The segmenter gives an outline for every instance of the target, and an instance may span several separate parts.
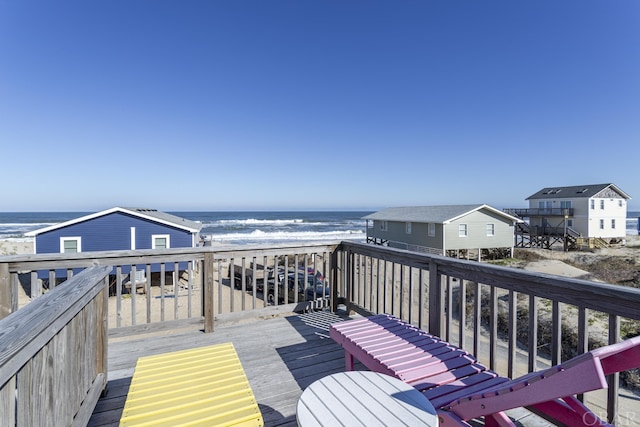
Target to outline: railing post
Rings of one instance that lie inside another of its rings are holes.
[[[609,386],[607,392],[607,421],[610,423],[614,423],[618,422],[619,415],[619,382],[620,374],[618,371],[607,376],[607,381]],[[611,345],[620,341],[620,317],[613,315],[609,315],[609,336],[608,343]]]
[[[331,281],[330,285],[331,295],[331,302],[332,306],[331,309],[334,313],[338,311],[339,299],[338,301],[339,296],[338,263],[338,247],[331,252],[331,255],[329,261],[329,276]]]
[[[204,318],[204,329],[205,333],[210,333],[214,331],[214,256],[213,252],[208,252],[204,254],[203,274],[204,280],[203,304],[204,308],[203,312]]]
[[[7,317],[12,311],[12,288],[10,285],[10,276],[9,272],[8,263],[0,263],[0,319]]]
[[[429,300],[428,304],[429,308],[428,314],[429,320],[429,333],[440,337],[444,335],[443,326],[443,311],[444,297],[440,280],[440,275],[438,271],[438,267],[436,261],[430,261],[429,268]]]
[[[538,337],[538,310],[537,299],[535,295],[531,294],[529,297],[529,309],[528,332],[529,336],[528,351],[528,367],[530,373],[537,370]]]
[[[103,383],[101,387],[103,396],[106,392],[106,387],[108,379],[108,310],[109,304],[108,300],[109,288],[109,275],[106,275],[104,279],[104,286],[96,298],[96,304],[97,312],[95,322],[96,320],[98,338],[97,341],[99,347],[96,352],[96,373],[103,373]]]
[[[347,314],[349,314],[349,306],[350,302],[348,298],[348,289],[347,291],[348,283],[347,256],[347,252],[346,248],[342,247],[340,253],[337,255],[339,264],[339,269],[338,273],[340,284],[341,299],[347,310]]]
[[[356,305],[357,298],[358,292],[357,286],[356,265],[356,256],[355,252],[350,247],[345,254],[345,264],[347,273],[346,280],[346,295],[349,306]],[[349,315],[354,311],[349,310]]]
[[[490,297],[489,334],[490,338],[489,349],[489,365],[490,369],[496,371],[497,369],[497,351],[498,329],[498,299],[496,285],[491,285],[490,290]]]

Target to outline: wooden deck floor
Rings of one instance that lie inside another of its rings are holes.
[[[326,311],[245,322],[216,328],[214,333],[206,334],[194,327],[126,337],[114,336],[110,338],[107,394],[98,403],[88,426],[114,426],[118,425],[137,358],[144,356],[226,342],[233,342],[260,407],[266,426],[296,426],[296,403],[303,390],[314,381],[329,374],[344,371],[344,358],[342,349],[328,337],[328,324],[343,319],[337,315]]]
[[[137,359],[139,357],[227,342],[233,343],[252,387],[266,426],[296,426],[296,404],[303,390],[313,382],[327,375],[344,370],[344,352],[328,335],[328,324],[347,319],[337,314],[319,311],[311,313],[248,321],[216,327],[213,333],[205,334],[198,323],[174,324],[167,323],[160,326],[163,330],[156,329],[133,335],[128,333],[111,335],[109,341],[109,379],[106,396],[100,399],[89,423],[90,427],[118,425]],[[518,425],[529,427],[549,426],[549,423],[522,408],[507,412]],[[356,361],[355,369],[366,369]],[[481,421],[470,424],[481,426]]]

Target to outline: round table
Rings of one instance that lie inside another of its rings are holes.
[[[438,425],[438,418],[434,408],[427,398],[414,388],[400,380],[387,375],[368,371],[350,371],[330,375],[314,382],[304,390],[297,404],[297,420],[299,426],[334,426],[338,425],[353,426],[399,426],[403,425],[432,427]]]

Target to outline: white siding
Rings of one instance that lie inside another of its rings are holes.
[[[569,218],[573,220],[572,229],[584,237],[623,238],[626,234],[626,214],[627,204],[625,199],[621,198],[604,198],[594,197],[592,198],[582,197],[580,198],[552,199],[548,201],[537,199],[529,201],[529,207],[536,210],[539,206],[539,202],[551,202],[553,208],[560,208],[561,201],[570,201],[573,209],[573,216]],[[565,219],[557,216],[548,218],[551,226],[560,226]],[[531,225],[541,225],[541,217],[531,219]],[[600,230],[600,219],[605,220],[604,229]],[[611,219],[615,219],[616,228],[612,230],[611,225]],[[594,205],[595,209],[591,209],[591,200],[594,200]],[[604,209],[599,208],[604,201]]]

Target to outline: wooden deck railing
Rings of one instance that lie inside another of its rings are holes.
[[[259,316],[304,309],[308,304],[299,293],[289,294],[290,286],[283,286],[281,274],[272,276],[271,295],[267,291],[268,283],[261,283],[256,276],[248,284],[245,273],[252,263],[262,264],[265,268],[290,272],[294,270],[317,271],[327,276],[331,270],[331,256],[340,242],[330,242],[304,245],[248,246],[226,246],[129,251],[113,251],[64,254],[16,255],[0,258],[0,318],[54,288],[63,280],[73,277],[74,273],[96,263],[113,266],[109,276],[109,330],[133,326],[158,325],[168,321],[185,320],[204,321],[205,331],[213,331],[213,318],[237,320],[249,316]],[[140,270],[144,270],[145,284],[127,286]],[[234,266],[239,266],[242,273],[238,278],[233,274]],[[299,278],[297,274],[291,278],[297,288]]]
[[[254,246],[225,246],[176,249],[19,256],[3,257],[0,261],[0,311],[11,311],[18,305],[16,295],[25,282],[37,282],[39,270],[72,269],[91,265],[96,262],[111,266],[109,309],[113,314],[109,326],[110,330],[143,324],[146,329],[172,320],[189,319],[202,323],[206,332],[214,331],[214,322],[264,316],[308,308],[307,303],[298,294],[288,295],[288,286],[277,286],[282,278],[275,274],[273,302],[260,287],[256,275],[247,280],[251,262],[282,271],[321,271],[330,284],[332,308],[336,309],[340,304],[361,314],[386,313],[395,315],[465,349],[496,371],[512,377],[556,363],[594,347],[620,341],[631,322],[640,320],[640,289],[561,277],[440,256],[360,243],[345,241],[302,245]],[[141,269],[146,271],[145,294],[123,292],[128,269]],[[609,421],[617,418],[618,380],[617,376],[611,378],[606,402]],[[240,275],[237,279],[233,273],[237,265]]]
[[[104,279],[110,267],[92,267],[18,311],[0,320],[0,425],[21,426],[86,425],[107,381],[106,283]]]
[[[548,216],[573,216],[574,212],[574,208],[521,208],[519,209],[505,209],[504,211],[509,214],[521,217]]]
[[[640,319],[640,289],[531,272],[523,270],[357,243],[342,242],[341,248],[347,287],[339,290],[348,308],[366,315],[370,313],[386,313],[393,314],[465,349],[500,373],[512,377],[539,369],[544,365],[555,364],[595,347],[621,341],[621,326]],[[617,375],[610,377],[607,401],[607,417],[610,422],[617,419],[619,382]]]

